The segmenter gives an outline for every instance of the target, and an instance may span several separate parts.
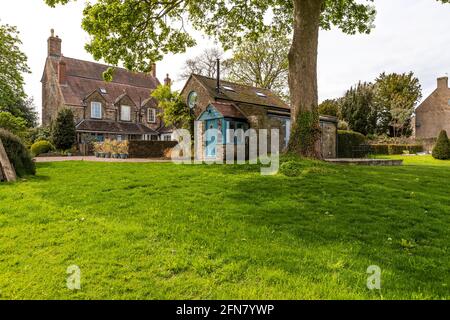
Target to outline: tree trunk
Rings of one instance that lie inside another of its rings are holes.
[[[320,17],[324,0],[292,0],[294,4],[294,28],[293,42],[289,54],[289,83],[291,98],[291,121],[292,125],[291,134],[288,151],[292,152],[304,157],[322,159],[320,140],[321,133],[319,120],[318,107],[317,68],[318,45]]]

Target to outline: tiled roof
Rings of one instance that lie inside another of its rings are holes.
[[[136,134],[140,135],[145,134],[157,134],[157,132],[141,124],[135,123],[120,122],[100,120],[82,120],[76,127],[77,131],[95,132],[99,132],[121,134]]]
[[[214,102],[212,104],[216,110],[220,112],[224,117],[229,117],[233,118],[246,119],[246,118],[236,106],[235,104],[229,103]]]
[[[150,98],[150,92],[159,85],[159,81],[154,77],[149,74],[131,72],[122,68],[116,68],[112,82],[105,82],[102,77],[103,72],[107,70],[109,66],[101,64],[71,58],[63,57],[61,58],[66,64],[66,70],[67,84],[61,86],[62,93],[66,104],[71,105],[79,106],[83,105],[83,99],[93,92],[101,89],[105,89],[106,93],[100,92],[107,102],[113,104],[121,96],[127,94],[130,98],[137,106],[144,101]],[[53,61],[54,70],[58,70],[57,61]],[[152,106],[157,106],[156,100],[150,99]]]
[[[220,83],[221,89],[219,94],[216,89],[217,85],[217,81],[216,79],[194,74],[192,76],[200,82],[209,92],[211,96],[215,98],[240,103],[244,103],[269,107],[273,107],[287,109],[291,108],[275,94],[271,90],[233,83],[228,81],[221,80]],[[228,91],[227,87],[233,89]]]

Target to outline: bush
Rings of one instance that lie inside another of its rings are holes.
[[[56,119],[52,128],[52,139],[55,146],[59,150],[67,150],[72,148],[75,143],[76,139],[76,132],[73,112],[69,109],[62,109],[58,114],[57,119]]]
[[[32,160],[32,156],[23,143],[20,138],[7,131],[3,129],[0,129],[0,138],[2,141],[9,159],[11,163],[15,170],[18,177],[22,177],[28,175],[35,175],[35,165]]]
[[[352,131],[338,130],[338,158],[353,158],[353,148],[362,145],[366,143],[366,137],[360,133],[354,132]]]
[[[379,155],[400,155],[406,153],[411,154],[415,154],[424,150],[423,146],[418,144],[375,144],[371,145],[371,150],[372,154]]]
[[[54,149],[53,145],[50,142],[43,140],[36,142],[31,146],[31,151],[34,156],[37,156],[41,154],[47,153],[50,151],[54,150]]]
[[[450,142],[448,138],[447,134],[445,130],[442,130],[440,133],[435,146],[434,147],[432,151],[432,154],[433,158],[440,160],[446,160],[450,159]]]
[[[304,166],[300,162],[296,161],[288,161],[283,163],[282,163],[279,170],[280,173],[288,177],[295,177],[300,176],[303,170]]]

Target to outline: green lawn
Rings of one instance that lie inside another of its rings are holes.
[[[183,166],[172,164],[149,164],[74,162],[38,164],[38,175],[16,184],[0,184],[0,299],[331,299],[450,299],[450,187],[450,162],[435,161],[428,157],[404,157],[406,165],[402,167],[371,167],[323,165],[309,168],[299,177],[261,176],[258,168],[247,166]],[[366,286],[366,269],[371,265],[378,265],[382,271],[382,290],[369,291]],[[77,264],[81,270],[81,291],[71,291],[66,288],[66,268]]]

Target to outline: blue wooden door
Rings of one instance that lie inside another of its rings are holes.
[[[205,124],[206,134],[206,157],[212,157],[212,158],[216,157],[217,134],[217,132],[213,132],[208,129],[218,129],[218,124],[217,119],[212,119],[214,120],[206,120],[206,126]]]

